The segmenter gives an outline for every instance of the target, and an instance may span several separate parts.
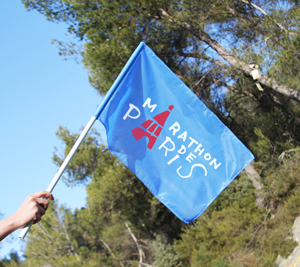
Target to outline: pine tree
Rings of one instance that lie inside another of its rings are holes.
[[[183,224],[155,198],[143,184],[111,154],[96,131],[91,132],[70,164],[64,180],[68,185],[85,184],[88,192],[87,207],[72,214],[67,208],[60,208],[62,215],[57,229],[43,222],[40,227],[60,244],[64,244],[64,248],[48,259],[52,265],[66,265],[89,264],[96,267],[97,262],[109,266],[126,266],[146,264],[158,266],[254,266],[273,266],[277,255],[287,256],[295,245],[289,235],[293,221],[299,214],[299,196],[300,184],[299,167],[300,109],[299,54],[299,1],[240,0],[134,1],[129,3],[125,1],[57,0],[22,0],[28,10],[36,9],[51,21],[69,23],[68,31],[84,43],[80,54],[89,73],[91,83],[102,95],[108,90],[136,46],[142,41],[146,42],[155,52],[241,140],[255,155],[256,159],[212,204],[202,216],[189,226]],[[33,233],[27,248],[27,264],[41,264],[47,261],[31,251],[35,251],[33,240],[40,235]],[[69,152],[78,135],[72,134],[65,128],[59,128],[58,135],[65,144],[64,155]],[[64,44],[59,42],[62,55],[67,56],[78,52],[73,44]],[[60,166],[64,156],[54,155],[54,162]],[[68,233],[69,240],[64,236],[57,233]],[[47,247],[40,247],[43,252]]]

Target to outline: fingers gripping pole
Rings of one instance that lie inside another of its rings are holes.
[[[72,158],[76,152],[78,148],[93,125],[97,117],[93,116],[88,123],[79,137],[71,150],[60,167],[53,179],[48,187],[46,191],[51,192],[52,192],[62,175]],[[25,237],[33,223],[33,221],[31,221],[21,232],[19,236],[23,241]]]

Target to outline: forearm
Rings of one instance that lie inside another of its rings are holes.
[[[0,241],[2,240],[11,233],[20,228],[20,226],[15,218],[15,216],[14,214],[9,217],[0,221]]]
[[[53,195],[49,192],[44,191],[40,191],[35,193],[28,196],[16,212],[12,215],[4,220],[0,221],[0,241],[4,239],[8,235],[18,229],[23,228],[30,222],[36,223],[40,221],[42,216],[44,215],[48,207],[48,198],[54,201]]]

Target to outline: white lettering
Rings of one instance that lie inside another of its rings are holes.
[[[139,118],[140,114],[141,114],[139,109],[134,105],[133,104],[129,104],[129,108],[127,112],[124,116],[123,119],[124,120],[128,117],[129,117],[133,119],[135,119]],[[130,114],[132,110],[136,110],[138,113],[139,114],[135,116],[131,116]]]
[[[214,169],[217,169],[221,164],[222,163],[216,164],[217,159],[216,161],[216,158],[215,158],[208,164],[210,165],[214,164]]]
[[[211,159],[211,155],[208,153],[207,152],[204,156],[205,161],[206,160],[210,160]]]
[[[195,158],[197,157],[193,154],[191,152],[186,158],[186,160],[190,162]]]
[[[207,175],[207,171],[204,165],[202,164],[197,164],[199,163],[192,165],[192,167],[189,174],[185,176],[181,175],[179,172],[179,171],[182,167],[181,165],[177,170],[178,175],[182,178],[190,178],[192,174],[193,169],[196,167],[200,167],[204,170],[205,174],[206,177]]]
[[[186,147],[183,145],[181,145],[181,147],[177,152],[180,154],[182,154],[186,153]]]
[[[202,146],[202,144],[199,144],[194,151],[195,152],[199,152],[198,156],[199,155],[201,155],[203,153],[204,149],[200,150],[200,149]]]
[[[180,130],[180,126],[178,122],[175,122],[169,129],[169,130],[173,130],[172,135],[176,135],[174,134]]]
[[[177,159],[179,158],[179,155],[176,155],[175,157],[170,160],[167,164],[169,165]]]
[[[157,104],[155,104],[151,105],[151,98],[147,98],[147,99],[143,105],[144,109],[147,105],[149,109],[151,109],[150,113],[151,112],[153,112],[157,106]]]
[[[166,140],[160,145],[158,149],[161,150],[159,149],[163,148],[167,149],[165,151],[165,156],[167,156],[167,151],[173,151],[175,149],[175,145],[173,141],[172,141],[170,137],[166,136]],[[168,143],[169,142],[170,142],[172,146],[172,148],[169,148],[164,145]]]
[[[187,131],[184,131],[184,132],[176,138],[181,139],[184,141],[186,141],[187,133]]]
[[[199,143],[194,139],[190,137],[189,138],[191,141],[188,146],[189,149],[194,143],[197,144]]]

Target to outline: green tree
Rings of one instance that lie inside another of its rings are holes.
[[[52,206],[43,218],[42,223],[32,229],[26,251],[26,262],[31,266],[46,264],[53,266],[98,266],[99,262],[109,266],[130,266],[135,263],[148,263],[153,261],[154,253],[151,247],[152,242],[158,234],[169,242],[174,239],[179,237],[183,223],[177,218],[153,196],[147,188],[117,159],[111,154],[107,147],[99,143],[99,134],[93,130],[86,138],[71,162],[65,180],[69,184],[86,183],[88,195],[86,209],[76,210],[73,214],[67,209],[63,207]],[[60,128],[57,134],[66,143],[65,154],[69,151],[77,134],[71,134],[66,128]],[[54,160],[59,166],[62,161],[63,157],[55,155]],[[43,240],[43,245],[37,245]]]
[[[0,267],[12,267],[23,266],[23,263],[20,258],[17,252],[13,250],[9,253],[9,257],[7,259],[6,255],[3,259],[0,260]]]
[[[247,0],[223,1],[213,1],[209,0],[201,1],[134,1],[129,4],[124,1],[77,1],[61,0],[49,1],[41,0],[37,1],[23,0],[24,5],[30,10],[36,9],[52,21],[63,21],[69,23],[69,32],[74,34],[83,40],[87,40],[83,54],[85,64],[91,72],[91,79],[93,83],[101,92],[105,92],[126,61],[130,54],[140,41],[144,41],[152,47],[165,62],[183,78],[190,76],[191,72],[195,72],[194,86],[208,69],[211,74],[224,70],[222,81],[228,85],[228,79],[237,72],[244,77],[251,77],[252,68],[248,65],[253,62],[264,68],[274,57],[273,52],[293,51],[297,42],[299,19],[298,1],[272,1],[258,0],[253,3]],[[259,82],[271,90],[282,94],[291,99],[300,100],[297,84],[294,90],[287,85],[279,83],[275,77],[266,72],[258,71],[260,75]],[[186,74],[188,67],[192,70]]]
[[[81,56],[90,76],[90,83],[102,94],[106,93],[129,57],[140,41],[146,42],[155,52],[196,94],[255,154],[256,159],[212,204],[202,216],[189,226],[183,224],[155,198],[141,182],[113,156],[95,131],[88,136],[71,162],[64,179],[67,185],[86,184],[88,196],[86,208],[73,213],[62,207],[52,213],[60,218],[58,226],[52,230],[50,225],[43,223],[39,226],[53,238],[52,244],[64,244],[63,249],[55,250],[55,255],[41,258],[34,248],[34,239],[41,235],[34,232],[27,248],[27,264],[41,264],[47,262],[57,266],[88,264],[95,266],[102,264],[108,266],[126,266],[148,264],[162,266],[272,266],[278,254],[286,256],[292,251],[294,243],[288,234],[293,222],[299,214],[299,192],[300,188],[299,163],[300,116],[299,45],[299,22],[300,8],[298,0],[233,0],[209,0],[161,1],[137,0],[132,2],[101,0],[22,0],[28,10],[36,9],[51,21],[68,23],[68,31],[84,43]],[[54,154],[54,162],[59,166],[78,136],[61,127],[57,134],[65,145],[64,155]],[[59,42],[62,55],[67,56],[78,52],[73,44],[64,44]],[[39,248],[46,256],[46,246]]]
[[[297,1],[236,0],[164,1],[134,1],[129,4],[125,1],[80,1],[58,0],[52,1],[40,0],[36,1],[22,0],[28,10],[36,9],[51,21],[62,21],[69,24],[68,32],[85,41],[82,53],[83,61],[90,75],[91,84],[103,95],[108,90],[129,57],[140,41],[146,42],[157,54],[222,120],[248,146],[257,141],[253,130],[264,125],[263,133],[275,143],[278,141],[284,143],[289,139],[299,140],[299,102],[300,98],[297,55],[299,15],[300,8]],[[70,46],[61,46],[65,54],[75,52]],[[287,61],[291,62],[286,69]],[[284,150],[278,151],[279,155]]]

